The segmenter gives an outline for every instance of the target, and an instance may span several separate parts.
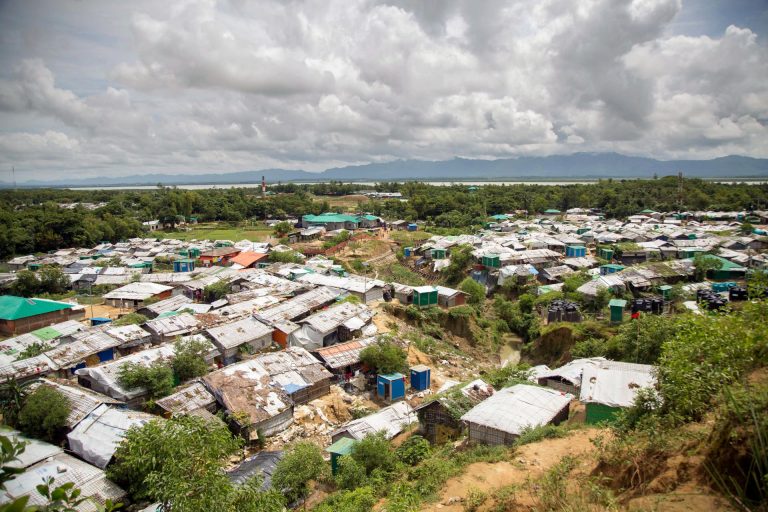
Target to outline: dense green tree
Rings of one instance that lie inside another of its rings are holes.
[[[376,469],[383,472],[389,472],[395,469],[398,463],[398,459],[393,448],[382,432],[372,434],[368,434],[364,438],[353,445],[350,456],[365,470],[367,475],[371,475]]]
[[[174,343],[175,353],[172,363],[173,370],[178,379],[183,382],[192,378],[202,376],[206,374],[208,370],[208,365],[205,360],[205,356],[210,349],[210,343],[204,340],[192,339],[185,341],[179,339]]]
[[[147,390],[148,397],[152,399],[160,398],[171,393],[174,386],[173,371],[170,365],[161,361],[156,361],[151,364],[146,366],[139,363],[129,362],[122,365],[118,372],[118,381],[120,385],[129,390],[143,388]]]
[[[225,424],[193,416],[182,415],[166,420],[158,419],[141,426],[135,426],[127,431],[125,437],[116,450],[114,463],[108,467],[108,476],[128,491],[134,499],[144,499],[162,502],[165,510],[183,511],[222,510],[228,500],[228,496],[232,489],[223,469],[227,457],[237,453],[242,443],[232,436]]]
[[[321,449],[315,444],[308,442],[299,442],[290,447],[277,465],[272,477],[272,484],[273,488],[284,493],[287,497],[289,504],[306,496],[309,490],[309,483],[327,475],[328,467],[323,458]]]
[[[50,441],[55,441],[56,436],[64,427],[68,416],[71,410],[71,406],[67,398],[51,386],[41,385],[26,397],[24,404],[19,413],[18,425],[23,432],[33,437]]]
[[[468,303],[471,305],[478,306],[484,303],[486,294],[485,291],[485,287],[471,278],[472,277],[467,277],[459,284],[459,289],[468,295]]]
[[[405,372],[407,369],[407,354],[400,346],[389,340],[381,340],[376,343],[367,347],[360,352],[360,361],[378,374],[389,374],[397,372]]]

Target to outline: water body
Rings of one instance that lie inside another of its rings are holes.
[[[549,181],[544,180],[540,181],[424,181],[427,185],[439,186],[452,186],[456,185],[463,186],[508,185],[534,185],[557,186],[584,184],[593,184],[599,181],[595,180]],[[204,184],[170,185],[179,189],[192,190],[227,189],[238,188],[261,188],[261,183],[234,183],[232,184]],[[156,189],[157,185],[121,185],[116,186],[72,187],[61,187],[73,190],[151,190]],[[768,184],[768,180],[713,179],[708,181],[724,184],[737,184],[742,183],[754,185]],[[375,185],[375,181],[356,181],[347,183],[357,185]],[[323,182],[291,182],[298,185],[307,184],[318,184]],[[634,178],[613,178],[617,179],[636,179]],[[404,183],[403,180],[397,183]]]
[[[520,349],[522,345],[522,340],[518,338],[510,340],[505,344],[501,346],[499,351],[500,367],[505,367],[508,365],[515,365],[520,362],[521,354]]]

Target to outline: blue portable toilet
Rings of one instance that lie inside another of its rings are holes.
[[[413,251],[413,248],[411,247],[405,247],[404,250],[404,256],[407,258],[411,256]]]
[[[407,225],[407,231],[417,231],[418,227],[417,224],[413,223],[411,223]]]
[[[431,369],[424,364],[414,366],[410,370],[410,376],[411,388],[417,391],[423,391],[430,388],[431,380]]]
[[[195,259],[185,258],[183,259],[173,260],[173,268],[174,272],[192,272],[195,268]]]
[[[386,401],[391,402],[404,399],[405,395],[405,376],[400,373],[391,373],[393,374],[378,375],[377,380],[377,395]]]
[[[90,319],[91,323],[92,326],[96,326],[106,324],[111,322],[113,321],[109,318],[103,317],[94,317]]]

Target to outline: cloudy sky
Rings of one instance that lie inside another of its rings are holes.
[[[388,2],[369,0],[0,0],[0,180],[8,181],[12,165],[19,180],[71,176],[82,177],[155,173],[192,173],[281,168],[316,170],[339,165],[406,159],[490,158],[609,151],[660,158],[709,158],[731,154],[768,158],[768,2],[764,0],[392,0]]]

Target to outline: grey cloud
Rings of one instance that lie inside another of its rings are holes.
[[[132,17],[122,10],[125,33],[131,26],[132,38],[121,35],[121,64],[104,66],[101,77],[87,76],[88,84],[103,83],[97,92],[60,85],[52,61],[17,59],[13,72],[0,74],[0,110],[10,113],[0,124],[0,165],[18,163],[48,169],[101,169],[105,172],[185,172],[276,167],[319,169],[338,165],[404,158],[447,159],[455,156],[488,158],[581,151],[614,151],[659,157],[711,157],[731,153],[768,156],[765,122],[768,115],[768,55],[762,34],[734,27],[717,37],[669,36],[666,31],[681,8],[678,0],[558,0],[409,2],[364,0],[242,1],[191,0],[151,11],[139,2]],[[99,44],[98,56],[110,45]]]

